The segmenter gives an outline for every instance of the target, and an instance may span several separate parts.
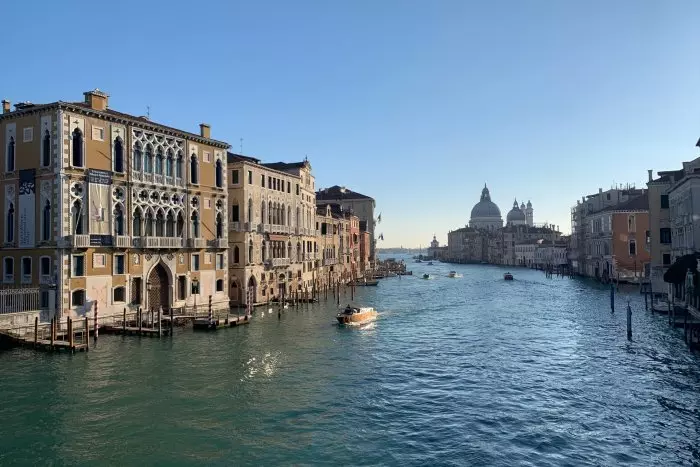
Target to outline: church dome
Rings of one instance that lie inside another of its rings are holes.
[[[491,201],[488,188],[485,186],[482,191],[481,199],[473,208],[471,212],[471,219],[480,218],[492,218],[496,220],[501,220],[501,212],[497,205]]]
[[[517,199],[513,205],[512,209],[507,215],[507,223],[522,222],[526,221],[526,216],[518,206]]]

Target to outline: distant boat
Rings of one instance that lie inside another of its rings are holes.
[[[374,320],[377,316],[377,312],[371,307],[360,307],[348,305],[343,312],[337,314],[337,321],[342,325],[360,325],[369,321]]]
[[[428,279],[432,279],[432,276],[429,274],[423,274],[422,278],[428,280]]]
[[[453,278],[457,278],[462,277],[462,274],[460,274],[455,271],[450,271],[448,275],[448,277]]]
[[[506,272],[504,275],[504,280],[508,281],[509,280],[514,280],[513,276],[510,272]]]
[[[369,280],[365,278],[361,280],[359,279],[354,282],[354,286],[377,286],[379,282],[378,280]]]
[[[428,265],[433,265],[433,264],[432,260],[431,262],[428,262]]]

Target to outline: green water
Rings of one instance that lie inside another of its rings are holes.
[[[417,275],[428,271],[437,278],[429,281],[414,277],[384,279],[378,287],[358,288],[359,302],[375,306],[381,312],[376,324],[360,329],[343,329],[334,324],[336,309],[331,302],[262,316],[259,309],[251,325],[206,334],[179,328],[171,339],[101,336],[88,354],[42,354],[23,349],[0,353],[0,465],[520,465],[666,465],[698,462],[700,372],[697,358],[686,349],[677,331],[669,328],[664,318],[646,313],[638,295],[629,294],[634,311],[634,341],[626,341],[624,313],[610,314],[607,291],[589,283],[567,279],[545,279],[541,273],[516,269],[513,283],[502,281],[502,269],[482,266],[420,265],[411,265]],[[458,269],[465,277],[447,279],[449,269]]]

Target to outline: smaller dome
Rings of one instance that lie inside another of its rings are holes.
[[[519,222],[523,222],[527,219],[525,215],[518,206],[517,201],[515,201],[512,209],[507,215],[507,223]]]
[[[527,208],[531,208],[532,206],[532,204],[529,200],[527,203]]]

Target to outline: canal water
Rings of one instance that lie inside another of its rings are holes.
[[[700,462],[700,360],[686,349],[678,331],[669,328],[665,317],[647,313],[639,293],[618,296],[617,311],[610,314],[608,289],[577,279],[547,278],[540,272],[516,269],[514,282],[505,282],[499,267],[410,264],[415,276],[382,280],[378,287],[358,288],[358,302],[376,307],[381,314],[375,324],[361,329],[341,329],[334,324],[335,307],[329,303],[261,316],[259,309],[251,325],[206,334],[182,328],[170,339],[102,336],[88,354],[56,355],[17,350],[0,353],[0,464],[89,465],[442,465],[685,465]],[[629,297],[634,313],[633,342],[627,342],[624,306]],[[449,279],[448,270],[457,269],[464,277]],[[426,270],[435,275],[433,281],[419,278]]]

